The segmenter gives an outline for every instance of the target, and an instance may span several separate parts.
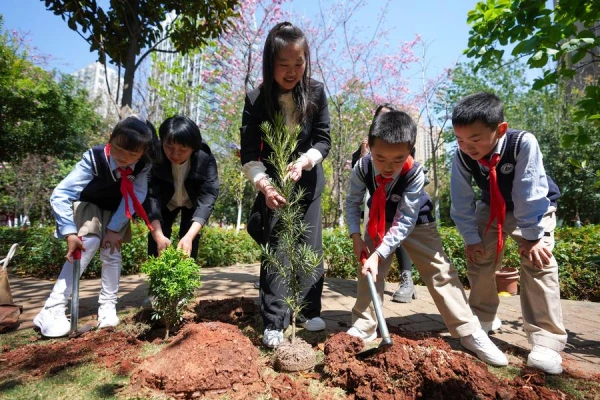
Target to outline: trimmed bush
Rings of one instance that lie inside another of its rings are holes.
[[[323,243],[324,253],[323,255],[326,266],[326,276],[342,278],[356,278],[359,265],[353,252],[352,241],[348,236],[346,229],[334,228],[336,229],[323,229]]]
[[[200,265],[204,267],[221,266],[233,265],[237,263],[243,264],[254,263],[260,261],[261,249],[253,240],[244,229],[236,234],[234,230],[228,230],[219,228],[207,227],[202,228],[202,236],[200,240],[197,260]]]
[[[567,227],[556,229],[556,246],[553,253],[558,261],[562,299],[600,301],[600,225],[589,225],[580,229]],[[0,254],[6,254],[11,245],[16,242],[21,245],[10,265],[11,271],[17,274],[55,280],[63,264],[67,246],[63,240],[58,240],[53,237],[54,227],[34,228],[16,228],[0,227]],[[234,231],[217,228],[205,227],[202,231],[197,262],[204,267],[232,265],[238,263],[254,263],[260,261],[260,248],[245,231],[241,231],[236,235]],[[344,229],[335,228],[323,230],[324,257],[328,277],[356,278],[358,263],[352,252],[352,242]],[[131,243],[123,245],[123,275],[139,273],[141,264],[147,259],[147,230],[144,226],[132,224],[133,239]],[[459,277],[464,286],[468,288],[463,241],[455,228],[441,227],[439,229],[445,251],[457,269]],[[507,239],[503,265],[520,269],[520,261],[516,244],[513,240]],[[97,277],[100,273],[100,259],[96,257],[86,271],[84,277]],[[387,280],[398,281],[399,276],[395,257]],[[417,271],[413,267],[413,276],[416,283],[423,284]],[[177,233],[174,229],[173,243],[176,244]]]

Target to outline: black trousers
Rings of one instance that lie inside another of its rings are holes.
[[[161,211],[163,219],[161,226],[163,232],[167,239],[171,237],[173,223],[181,210],[181,219],[179,231],[179,240],[187,233],[193,222],[192,219],[194,212],[194,208],[179,207],[171,211],[167,207],[163,207]],[[157,244],[150,233],[148,235],[148,255],[157,256],[158,254]],[[194,260],[197,258],[198,250],[199,235],[198,234],[192,243],[192,250],[190,255]]]
[[[290,325],[291,311],[283,300],[289,293],[289,288],[281,280],[280,275],[268,268],[263,259],[260,270],[260,301],[264,327],[268,329],[285,329]],[[324,281],[324,266],[322,261],[317,267],[313,275],[299,277],[302,287],[301,299],[305,302],[305,306],[297,318],[301,320],[309,319],[320,316],[321,308],[321,299]],[[323,251],[322,244],[322,220],[321,199],[319,197],[311,201],[303,202],[304,216],[302,220],[311,227],[305,236],[306,243],[318,254],[322,256]],[[260,218],[264,229],[262,234],[252,235],[259,239],[264,238],[263,244],[268,240],[270,246],[277,247],[277,222],[272,215],[272,211],[267,208],[264,202],[264,197],[260,193],[256,201],[262,204],[258,207],[253,207],[254,212],[260,210],[260,214],[254,214],[254,218]]]
[[[398,246],[395,252],[397,259],[400,272],[401,271],[412,271],[412,262],[408,253],[401,245],[399,246]]]

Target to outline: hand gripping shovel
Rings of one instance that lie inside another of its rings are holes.
[[[71,329],[68,335],[71,338],[79,337],[80,335],[93,329],[97,326],[97,321],[92,321],[88,322],[78,329],[79,309],[79,294],[80,272],[81,249],[77,248],[73,253],[73,284],[71,306]]]
[[[382,339],[378,347],[377,347],[362,351],[356,354],[356,358],[363,359],[383,351],[392,346],[393,342],[390,336],[383,313],[381,304],[371,273],[368,271],[366,275],[369,288],[378,323],[378,324]],[[361,255],[361,262],[363,266],[367,259],[367,255],[364,251]]]

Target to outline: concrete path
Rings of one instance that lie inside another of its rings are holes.
[[[564,320],[569,336],[567,347],[563,354],[564,364],[567,370],[580,372],[585,374],[600,373],[600,303],[563,300],[562,305]],[[384,314],[391,331],[402,330],[410,332],[437,332],[446,337],[453,347],[459,349],[458,341],[450,338],[434,303],[426,287],[417,287],[418,299],[409,304],[400,304],[389,301],[398,284],[386,284],[386,298],[384,302]],[[203,268],[203,285],[198,294],[205,299],[222,299],[234,297],[252,298],[258,303],[259,291],[253,288],[253,284],[258,278],[259,265]],[[326,277],[323,298],[322,318],[327,322],[327,331],[333,333],[347,330],[351,321],[350,311],[355,301],[356,289],[356,281]],[[519,295],[511,297],[502,297],[498,316],[504,323],[501,330],[492,335],[493,341],[504,350],[516,345],[516,352],[526,355],[530,348],[524,332]],[[32,320],[44,303],[53,285],[51,281],[10,276],[10,283],[15,303],[24,307],[20,329],[32,328]],[[143,275],[122,276],[118,309],[140,307],[147,297],[147,284]],[[100,284],[99,279],[82,281],[80,296],[80,318],[84,319],[97,313],[97,300]]]

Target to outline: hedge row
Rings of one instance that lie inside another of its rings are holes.
[[[570,228],[559,228],[556,232],[557,243],[553,252],[560,266],[561,297],[566,299],[600,301],[600,226],[589,225],[580,229]],[[20,229],[1,227],[0,232],[0,254],[6,254],[11,244],[16,242],[21,245],[11,264],[11,270],[17,274],[42,278],[56,278],[64,261],[66,250],[65,241],[53,238],[53,227]],[[207,227],[202,230],[197,262],[204,267],[231,265],[238,263],[254,263],[260,259],[260,249],[245,231],[241,231],[236,235],[234,231]],[[358,268],[358,263],[353,254],[351,241],[344,230],[338,229],[326,229],[323,233],[324,257],[327,268],[327,277],[355,278]],[[146,228],[133,224],[133,241],[123,246],[123,274],[136,274],[146,257]],[[441,227],[440,231],[445,251],[453,262],[464,286],[468,287],[463,242],[455,228]],[[516,244],[511,240],[507,240],[503,265],[516,268],[520,267]],[[84,277],[97,277],[100,273],[100,259],[96,257],[86,271]],[[397,281],[399,275],[395,259],[388,280]],[[413,274],[416,282],[422,284],[418,271]]]

